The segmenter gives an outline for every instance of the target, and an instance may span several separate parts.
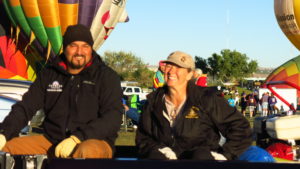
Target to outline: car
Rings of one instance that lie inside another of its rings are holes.
[[[1,123],[6,116],[7,116],[11,109],[11,106],[19,100],[16,100],[16,99],[3,95],[0,94],[0,119]]]
[[[33,82],[20,80],[4,79],[0,79],[0,114],[0,122],[2,122],[5,116],[7,116],[10,110],[12,105],[21,100],[23,95],[29,88],[32,83]]]
[[[123,94],[124,96],[137,95],[139,96],[139,100],[146,100],[147,93],[148,94],[149,94],[148,92],[144,92],[141,87],[135,86],[122,86],[123,92]]]
[[[11,110],[11,108],[16,102],[21,101],[23,95],[29,88],[32,83],[33,82],[27,81],[18,80],[6,79],[0,79],[0,123],[2,123],[4,119],[9,113]],[[36,112],[36,114],[28,124],[29,125],[24,128],[23,128],[20,134],[27,134],[31,132],[32,126],[39,126],[42,122],[44,118],[44,114],[43,110],[40,110]]]
[[[31,81],[18,80],[8,79],[0,79],[0,94],[3,96],[5,96],[18,100],[18,101],[22,99],[23,94],[27,91],[32,83]]]

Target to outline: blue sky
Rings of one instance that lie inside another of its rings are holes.
[[[171,51],[180,50],[186,52],[194,56],[199,56],[204,58],[208,58],[214,53],[219,53],[223,49],[227,49],[236,50],[246,55],[252,60],[256,60],[261,67],[277,67],[298,55],[299,51],[288,40],[280,29],[277,23],[274,12],[274,0],[174,0],[128,0],[126,8],[130,21],[126,23],[119,23],[106,41],[98,51],[101,55],[106,51],[120,51],[131,52],[148,64],[155,65],[161,60],[165,59]]]

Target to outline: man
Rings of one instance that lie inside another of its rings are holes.
[[[65,158],[69,157],[78,158],[112,158],[114,147],[114,142],[121,124],[122,110],[122,92],[118,75],[103,63],[100,58],[92,48],[94,42],[91,34],[88,28],[82,25],[68,26],[63,39],[64,52],[60,56],[56,57],[55,61],[40,72],[36,80],[31,86],[27,93],[24,94],[22,101],[15,104],[9,114],[4,120],[0,130],[0,149],[11,154],[47,154],[51,157]],[[43,123],[44,135],[16,137],[21,129],[25,126],[38,109],[43,109],[45,113],[45,118]]]
[[[203,87],[199,87],[192,81],[195,64],[193,58],[189,55],[181,51],[177,51],[170,54],[165,62],[166,63],[164,76],[165,80],[165,86],[158,89],[147,96],[147,100],[143,108],[136,136],[136,144],[141,158],[156,159],[167,159],[171,160],[180,159],[209,160],[231,160],[236,159],[251,145],[252,139],[252,134],[249,122],[242,115],[235,107],[231,107],[223,97],[218,96],[215,88]],[[220,133],[226,138],[225,144],[221,146],[219,145]]]
[[[165,64],[164,62],[160,61],[159,63],[159,67],[155,74],[154,73],[153,81],[153,85],[154,89],[156,89],[163,86],[165,81],[164,80],[164,76]]]

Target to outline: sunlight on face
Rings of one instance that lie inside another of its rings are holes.
[[[90,62],[92,57],[92,47],[87,43],[83,41],[74,41],[67,46],[64,53],[65,53],[66,58],[68,67],[68,72],[76,74],[80,72],[86,65],[86,64]]]
[[[164,77],[166,82],[167,86],[171,87],[175,87],[186,86],[188,82],[192,77],[193,76],[193,72],[188,70],[188,69],[180,67],[176,65],[171,63],[167,63],[165,67]]]

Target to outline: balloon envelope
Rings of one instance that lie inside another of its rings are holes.
[[[28,80],[33,81],[36,77],[35,70],[35,66],[32,65],[35,65],[39,60],[39,59],[35,57],[37,55],[30,47],[26,55],[28,57],[25,57],[17,47],[12,39],[6,35],[5,31],[1,25],[0,23],[0,78],[9,79],[24,80]]]
[[[274,86],[277,88],[294,88],[298,89],[300,86],[300,56],[298,56],[286,62],[274,70],[267,78],[265,82],[266,84],[270,83],[268,84],[279,82],[279,83]],[[297,95],[299,99],[300,97],[300,90],[297,90]],[[294,85],[292,86],[287,84],[290,83]]]
[[[93,38],[95,42],[93,48],[98,50],[114,28],[118,22],[128,22],[128,17],[125,10],[126,0],[29,0],[3,0],[6,11],[11,21],[13,26],[20,27],[23,32],[31,39],[36,38],[42,47],[53,51],[54,55],[61,53],[62,47],[63,35],[66,29],[69,25],[82,24],[90,28]]]
[[[286,36],[292,43],[296,48],[300,50],[300,1],[298,0],[274,0],[274,9],[277,21],[281,29]]]

